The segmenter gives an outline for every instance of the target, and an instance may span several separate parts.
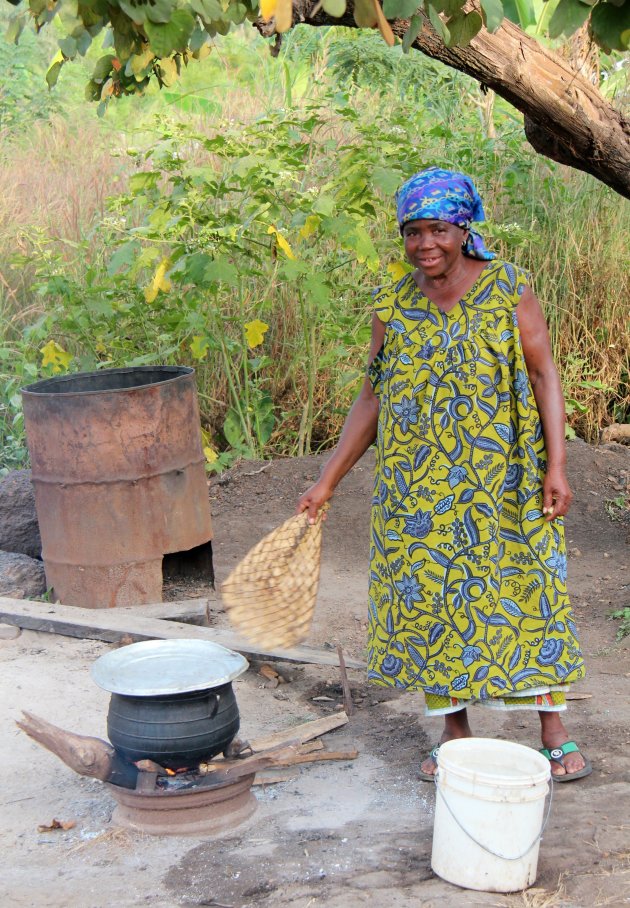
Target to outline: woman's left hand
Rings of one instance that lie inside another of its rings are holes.
[[[543,484],[543,514],[546,520],[550,521],[557,517],[565,516],[569,509],[573,496],[568,483],[564,466],[549,466],[546,473]]]

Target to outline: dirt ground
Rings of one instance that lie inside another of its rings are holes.
[[[618,906],[630,904],[630,774],[628,758],[630,743],[630,638],[617,644],[610,609],[630,604],[630,524],[613,502],[630,479],[630,451],[618,445],[591,447],[577,441],[569,444],[569,469],[576,500],[567,523],[570,588],[589,668],[588,678],[574,690],[566,723],[594,764],[592,776],[570,785],[556,785],[551,816],[541,847],[535,888],[508,896],[460,889],[435,877],[430,868],[435,790],[415,777],[420,758],[439,736],[439,722],[425,719],[420,695],[399,695],[366,685],[362,671],[349,672],[356,709],[348,725],[324,737],[328,749],[360,751],[354,762],[311,764],[292,768],[289,781],[256,789],[257,811],[242,826],[218,837],[156,837],[118,828],[110,822],[114,801],[101,782],[80,777],[18,730],[13,722],[25,708],[67,729],[104,738],[109,695],[90,681],[89,666],[110,645],[24,630],[17,639],[0,641],[2,793],[0,905],[64,908],[213,906],[217,908],[303,908],[323,904],[333,908],[463,906]],[[369,452],[339,487],[325,530],[321,589],[309,643],[335,648],[340,643],[348,655],[364,658],[369,501],[373,458]],[[297,496],[316,478],[324,456],[264,463],[246,463],[211,481],[210,494],[215,526],[215,568],[218,582],[258,539],[292,513]],[[278,730],[335,710],[341,699],[338,670],[275,662],[290,683],[269,688],[252,659],[249,671],[234,683],[244,739]],[[489,714],[477,710],[472,717],[476,733],[538,747],[536,715],[531,713]],[[164,591],[168,599],[208,595],[217,625],[225,625],[218,594],[180,584]],[[70,830],[37,831],[54,819],[76,823]]]

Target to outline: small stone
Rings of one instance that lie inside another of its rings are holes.
[[[613,483],[617,481],[615,476],[611,475],[608,475],[607,477],[608,481]]]
[[[606,552],[604,552],[603,555],[604,558],[610,558],[610,554]]]
[[[569,556],[572,557],[580,557],[582,553],[580,549],[576,547],[574,548],[569,549]]]
[[[21,628],[13,625],[5,624],[0,624],[0,640],[10,640],[15,639],[20,636],[21,632]]]

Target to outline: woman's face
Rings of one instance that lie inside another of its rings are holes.
[[[435,219],[420,219],[406,223],[403,229],[403,236],[405,252],[409,262],[427,276],[433,278],[448,274],[459,262],[462,256],[462,244],[467,235],[467,231],[447,222]]]

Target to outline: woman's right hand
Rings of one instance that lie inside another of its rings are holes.
[[[298,514],[307,511],[310,525],[315,523],[319,512],[325,503],[331,499],[334,491],[333,487],[322,478],[314,484],[299,498],[296,510]],[[325,513],[321,519],[326,519]]]

